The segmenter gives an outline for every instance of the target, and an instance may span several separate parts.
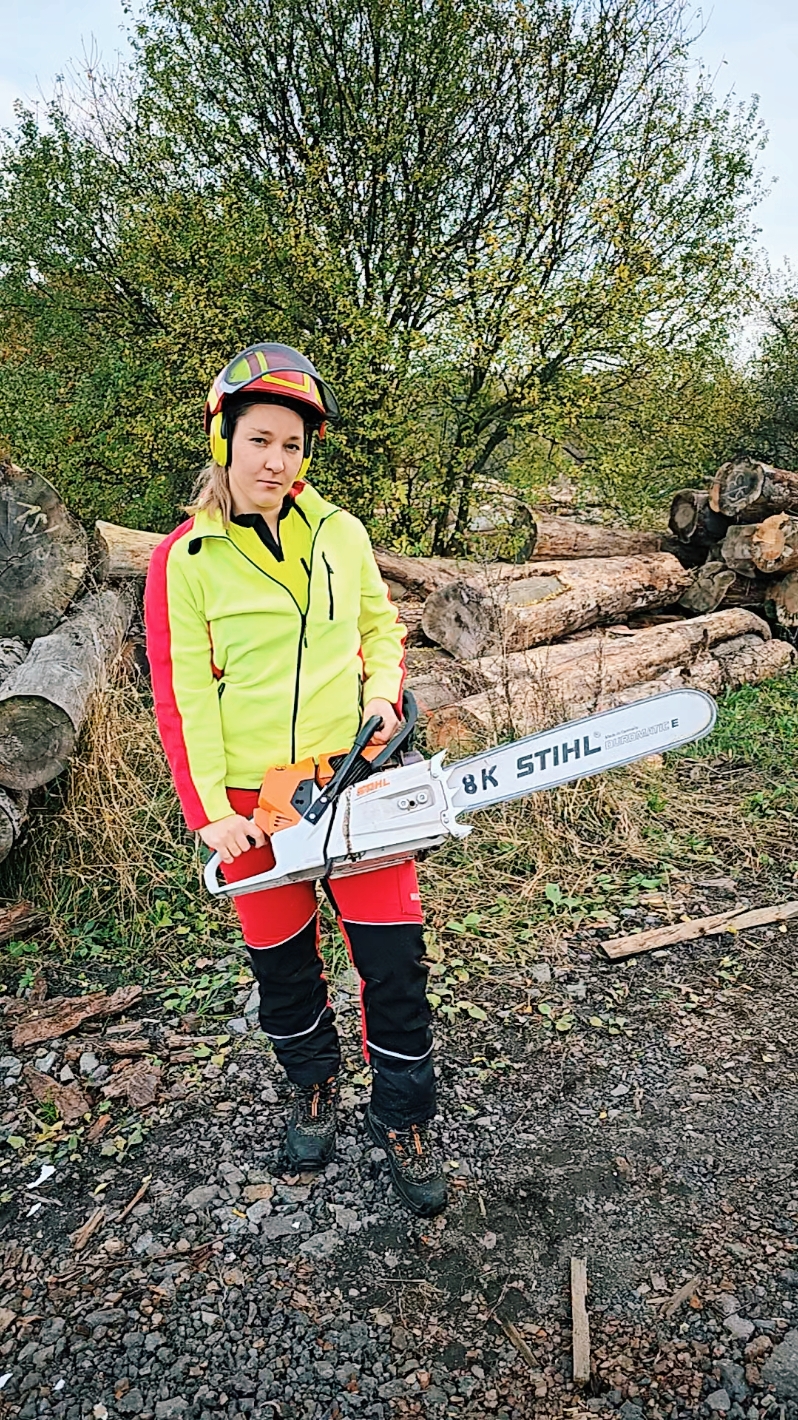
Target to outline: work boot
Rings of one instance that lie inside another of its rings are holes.
[[[387,1127],[368,1106],[365,1118],[368,1132],[375,1143],[385,1150],[394,1190],[413,1213],[423,1217],[431,1217],[442,1211],[447,1201],[447,1187],[434,1146],[429,1125],[416,1123],[400,1129]]]
[[[285,1138],[285,1151],[290,1163],[299,1171],[320,1169],[332,1158],[335,1149],[337,1085],[335,1075],[325,1081],[309,1085],[294,1084],[294,1105],[288,1120]]]

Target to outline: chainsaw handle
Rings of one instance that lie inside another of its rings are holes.
[[[403,722],[395,734],[372,760],[365,759],[362,754],[374,734],[383,723],[381,717],[373,716],[362,726],[349,752],[330,782],[302,816],[313,824],[317,823],[327,810],[347,788],[380,768],[404,745],[410,746],[418,717],[417,703],[411,691],[404,691],[402,700]]]

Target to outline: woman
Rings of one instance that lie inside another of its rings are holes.
[[[336,399],[308,359],[284,344],[257,344],[238,354],[214,381],[204,410],[212,458],[201,479],[190,517],[159,545],[152,558],[145,595],[145,617],[158,727],[188,826],[219,854],[228,882],[267,870],[274,862],[265,834],[250,820],[266,769],[349,747],[362,721],[377,714],[383,723],[375,739],[386,743],[399,725],[406,636],[381,579],[365,529],[353,516],[325,500],[305,481],[315,435],[339,417]],[[445,1207],[446,1189],[428,1126],[437,1111],[420,900],[413,862],[323,883],[361,979],[364,1050],[373,1070],[373,1089],[365,1120],[370,1136],[386,1151],[395,1191],[414,1212],[428,1217]],[[334,1154],[339,1044],[318,949],[318,916],[315,886],[307,882],[234,898],[260,993],[260,1022],[294,1088],[285,1141],[287,1159],[296,1169],[321,1168]]]

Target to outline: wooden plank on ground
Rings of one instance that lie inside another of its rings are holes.
[[[792,901],[755,909],[732,908],[724,912],[648,930],[640,933],[607,939],[601,943],[602,949],[610,959],[615,960],[650,951],[665,948],[727,931],[737,932],[791,919],[798,916],[798,901]]]
[[[590,1347],[589,1324],[586,1306],[587,1282],[586,1258],[571,1258],[571,1289],[573,1378],[575,1384],[586,1384],[590,1379]]]

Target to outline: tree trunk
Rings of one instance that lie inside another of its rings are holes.
[[[534,673],[433,712],[426,727],[426,742],[431,751],[446,747],[454,753],[466,753],[475,743],[507,734],[517,737],[681,686],[703,689],[712,694],[747,683],[754,683],[790,669],[796,654],[786,642],[770,640],[769,627],[751,615],[750,622],[758,627],[716,643],[715,638],[724,627],[709,628],[715,618],[711,616],[634,634],[634,640],[620,647],[590,647],[584,658],[575,658],[570,665],[551,665],[536,677]],[[703,635],[682,637],[685,628],[693,634],[703,619]],[[741,617],[746,613],[719,612],[716,617]],[[655,640],[665,630],[670,633],[658,647]],[[726,621],[726,627],[742,624]]]
[[[0,465],[0,636],[17,636],[28,640],[47,635],[59,622],[84,581],[88,567],[88,545],[85,530],[68,512],[52,486],[37,474],[24,471],[4,460]]]
[[[730,526],[721,545],[721,554],[726,565],[741,576],[755,578],[759,571],[753,559],[753,540],[756,529],[755,525],[747,524]]]
[[[736,573],[719,560],[705,563],[697,572],[695,579],[679,599],[679,605],[688,610],[703,614],[711,613],[720,605],[731,586],[735,583]]]
[[[686,489],[676,493],[672,501],[669,520],[669,529],[681,541],[707,547],[722,540],[729,525],[729,519],[712,509],[709,502],[709,494],[702,490]]]
[[[756,566],[762,573],[783,575],[798,569],[798,519],[785,513],[779,513],[764,519],[762,523],[755,527],[751,545],[751,555]]]
[[[798,572],[791,572],[780,581],[772,585],[766,609],[783,628],[793,630],[798,628]]]
[[[109,588],[84,598],[52,634],[35,641],[25,662],[13,671],[0,688],[0,783],[14,790],[29,790],[50,780],[62,771],[71,755],[93,691],[103,682],[106,672],[120,650],[132,616],[132,600],[120,590]]]
[[[576,559],[642,556],[659,552],[661,540],[658,534],[630,529],[622,529],[582,523],[576,520],[536,513],[535,518],[537,533],[531,555],[533,560]]]
[[[157,545],[164,539],[164,535],[123,527],[99,520],[95,524],[94,542],[96,558],[95,573],[101,581],[117,581],[146,577],[151,555]]]
[[[0,785],[0,863],[6,858],[20,838],[27,820],[28,793],[20,791],[14,796]]]
[[[452,583],[428,597],[421,626],[428,637],[461,660],[470,660],[496,650],[512,651],[557,640],[584,627],[620,619],[635,609],[673,604],[691,583],[692,577],[671,555],[659,553],[646,557],[591,559],[540,564],[535,575],[522,581],[480,589],[466,581]]]
[[[757,522],[771,514],[784,511],[798,513],[798,473],[778,468],[757,460],[742,458],[724,464],[718,471],[709,491],[710,506],[713,510],[730,518],[747,522]]]

